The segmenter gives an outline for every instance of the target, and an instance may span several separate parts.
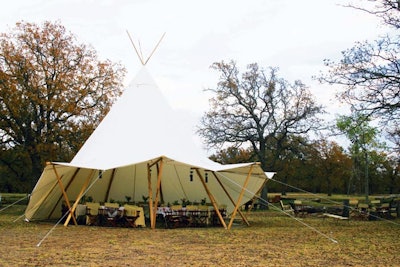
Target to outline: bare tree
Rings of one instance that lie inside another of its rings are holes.
[[[384,25],[388,25],[397,29],[400,28],[400,0],[365,0],[363,1],[359,1],[359,4],[362,3],[365,5],[364,7],[359,5],[355,6],[356,5],[347,5],[349,7],[363,11],[376,16],[381,19]]]
[[[260,68],[256,63],[248,65],[247,70],[240,78],[236,63],[232,61],[228,63],[222,62],[213,64],[212,68],[220,72],[220,77],[216,88],[207,89],[216,95],[210,99],[210,109],[202,118],[199,133],[210,147],[236,146],[237,147],[250,145],[261,165],[265,171],[274,171],[274,162],[267,160],[267,154],[272,152],[275,156],[275,163],[279,158],[279,154],[284,150],[287,139],[291,136],[306,134],[310,131],[319,127],[320,121],[316,116],[322,112],[322,107],[316,104],[308,88],[300,81],[296,81],[292,84],[277,76],[277,69],[271,67],[268,72]]]
[[[388,134],[395,143],[399,138],[400,128],[400,37],[397,32],[400,27],[400,16],[399,1],[387,0],[378,0],[374,1],[363,1],[359,3],[365,3],[365,7],[355,6],[350,7],[372,14],[380,18],[383,24],[388,26],[394,30],[387,35],[379,37],[377,40],[371,41],[357,42],[353,47],[342,52],[343,57],[338,63],[330,60],[325,60],[325,64],[328,68],[328,72],[320,75],[319,80],[326,83],[339,85],[343,86],[343,90],[337,96],[338,99],[351,105],[353,111],[362,113],[368,116],[380,119]]]

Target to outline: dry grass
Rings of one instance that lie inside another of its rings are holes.
[[[300,219],[306,224],[335,239],[337,244],[300,223],[277,212],[253,212],[248,214],[251,227],[236,225],[229,231],[220,228],[148,229],[109,228],[82,226],[57,226],[40,247],[36,246],[54,225],[50,223],[38,223],[12,222],[19,216],[15,214],[0,214],[0,266],[396,266],[400,266],[400,229],[399,220],[393,222],[377,221],[340,221],[311,217]]]

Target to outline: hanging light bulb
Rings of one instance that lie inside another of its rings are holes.
[[[206,172],[205,175],[205,182],[208,183],[208,172]]]
[[[190,173],[190,180],[192,183],[193,179],[193,171],[191,168]]]

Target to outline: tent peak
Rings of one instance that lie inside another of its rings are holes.
[[[145,66],[152,56],[164,37],[166,33],[164,32],[160,39],[156,45],[153,49],[149,56],[148,56],[146,60],[144,60],[143,54],[140,48],[140,41],[139,44],[139,51],[137,48],[130,35],[128,31],[127,32],[128,36],[134,48],[135,52],[137,55],[142,65]]]

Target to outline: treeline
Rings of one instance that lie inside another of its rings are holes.
[[[276,173],[273,178],[267,184],[268,191],[273,192],[280,192],[284,194],[287,192],[300,192],[305,191],[314,193],[339,194],[352,194],[365,195],[367,185],[369,194],[400,194],[400,186],[399,163],[397,159],[382,152],[372,151],[368,152],[368,162],[354,160],[351,155],[336,142],[324,140],[309,142],[303,140],[302,144],[294,143],[292,145],[285,155],[280,156],[281,160],[277,161],[270,171],[274,170]],[[254,161],[256,160],[252,149],[246,149],[231,147],[220,151],[212,156],[212,159],[221,163],[234,163]],[[273,161],[272,157],[266,161]]]

